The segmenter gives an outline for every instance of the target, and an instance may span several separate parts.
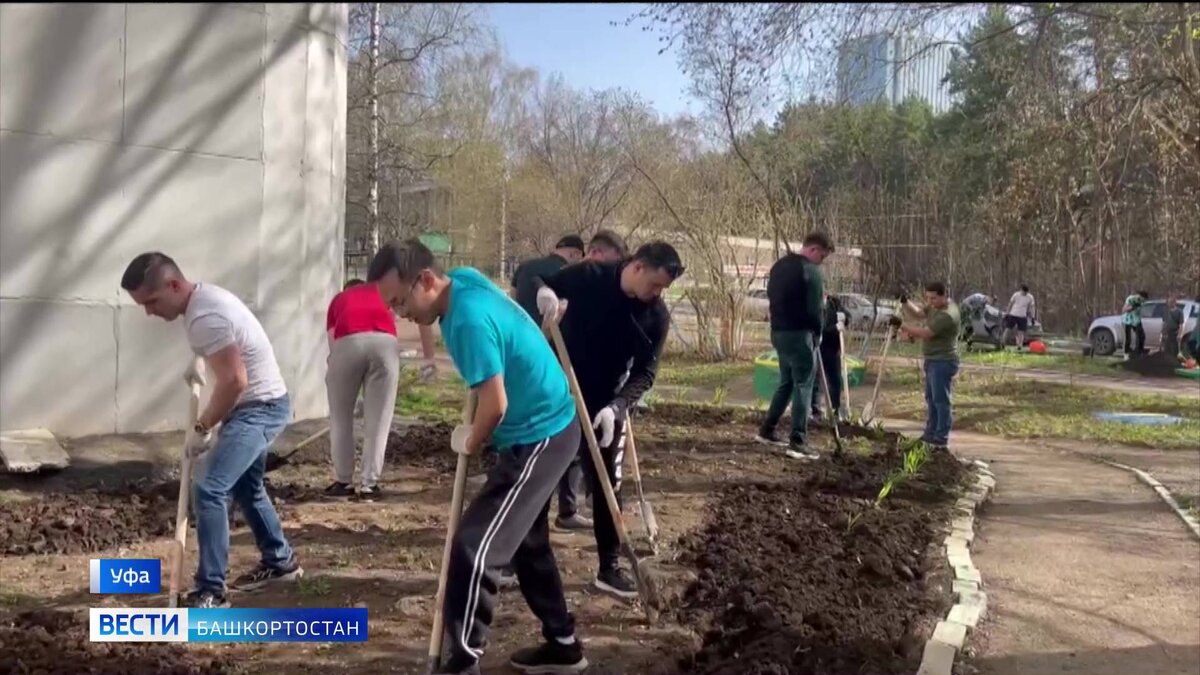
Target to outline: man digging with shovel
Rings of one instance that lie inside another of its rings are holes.
[[[660,295],[685,271],[678,254],[669,244],[659,241],[641,246],[629,261],[608,263],[586,261],[565,268],[547,279],[537,295],[538,310],[544,315],[556,310],[561,299],[568,303],[561,330],[568,354],[574,366],[590,421],[597,434],[602,458],[615,495],[620,494],[624,444],[623,440],[627,411],[653,384],[669,324],[669,314]],[[600,566],[594,584],[597,589],[623,599],[638,598],[637,585],[619,564],[620,544],[613,516],[602,494],[599,475],[590,454],[584,449],[584,464],[593,496],[593,521]],[[629,376],[619,391],[618,387],[628,368]]]
[[[464,267],[441,273],[430,250],[414,239],[383,245],[370,267],[384,271],[379,281],[380,294],[403,316],[425,326],[439,320],[443,339],[456,368],[478,398],[472,425],[456,429],[451,442],[458,454],[475,455],[490,441],[498,450],[497,461],[475,499],[463,512],[451,546],[443,608],[450,655],[441,673],[477,673],[498,593],[498,568],[511,562],[529,607],[542,623],[543,646],[518,651],[511,658],[512,667],[531,673],[577,673],[587,667],[566,601],[549,537],[549,498],[578,450],[580,431],[565,374],[538,326],[520,306],[478,271]]]
[[[188,438],[185,451],[191,458],[207,455],[197,467],[194,494],[199,563],[195,579],[196,588],[186,597],[185,605],[198,608],[228,607],[225,585],[229,543],[227,506],[230,496],[240,505],[262,555],[258,567],[236,579],[231,586],[239,590],[254,590],[272,582],[296,580],[304,573],[285,537],[279,519],[263,484],[268,448],[290,420],[291,410],[288,394],[267,335],[255,315],[233,294],[212,284],[188,281],[171,258],[157,251],[138,255],[126,268],[120,284],[148,314],[172,321],[182,316],[190,349],[204,360],[215,379],[215,388]],[[189,366],[185,379],[203,383],[202,377]]]

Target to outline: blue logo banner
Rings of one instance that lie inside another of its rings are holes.
[[[161,590],[161,561],[157,559],[91,559],[89,562],[90,592],[94,594],[158,594]]]
[[[187,613],[187,642],[366,642],[368,638],[368,612],[366,608],[280,608],[276,609],[246,608],[216,608],[212,609],[189,609]]]

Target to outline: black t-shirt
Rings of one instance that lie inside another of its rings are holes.
[[[788,253],[779,259],[772,267],[769,273],[767,287],[771,330],[795,331],[802,330],[816,332],[822,331],[822,312],[823,280],[818,266],[797,253]]]
[[[536,297],[540,285],[538,279],[543,280],[552,276],[567,265],[567,261],[556,254],[551,254],[546,256],[528,260],[520,264],[515,271],[512,280],[512,287],[516,289],[516,301],[535,321],[540,327],[542,318],[537,310]]]
[[[648,303],[626,296],[620,286],[620,275],[625,263],[601,263],[586,261],[565,268],[544,281],[560,298],[568,301],[567,310],[561,322],[564,339],[589,409],[615,403],[622,411],[652,386],[669,326],[669,313],[661,298]],[[628,369],[629,377],[619,392],[615,391]]]

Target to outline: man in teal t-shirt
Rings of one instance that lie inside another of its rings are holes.
[[[1123,310],[1122,322],[1124,326],[1124,350],[1126,355],[1133,353],[1140,354],[1144,352],[1145,334],[1142,324],[1141,309],[1144,302],[1149,296],[1146,291],[1139,291],[1126,299]],[[1136,335],[1136,349],[1132,344]]]
[[[384,245],[371,262],[372,278],[379,278],[379,292],[400,315],[425,326],[440,321],[443,338],[458,371],[479,399],[469,434],[454,433],[454,450],[470,455],[478,453],[490,439],[498,449],[498,459],[481,490],[463,514],[453,542],[443,610],[450,656],[442,673],[477,673],[498,591],[498,567],[512,563],[528,605],[542,623],[545,644],[517,652],[512,660],[535,672],[579,672],[588,665],[574,631],[574,619],[568,609],[549,537],[548,508],[554,489],[576,455],[581,434],[566,377],[546,339],[526,311],[478,271],[461,267],[443,275],[430,251],[416,239]]]

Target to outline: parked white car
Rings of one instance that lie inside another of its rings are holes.
[[[1121,313],[1095,318],[1089,326],[1088,335],[1094,355],[1108,356],[1124,348],[1124,326]],[[1146,300],[1141,309],[1142,323],[1145,334],[1145,347],[1147,351],[1158,349],[1162,334],[1162,324],[1166,311],[1166,301],[1162,299]],[[1185,341],[1193,331],[1197,330],[1197,323],[1200,318],[1200,304],[1193,300],[1179,300],[1178,304],[1184,311]]]
[[[745,315],[748,319],[758,321],[769,321],[769,303],[766,288],[762,288],[749,290],[744,303]]]
[[[881,299],[878,300],[878,313],[876,313],[875,302],[868,296],[856,293],[843,293],[837,294],[847,318],[848,328],[864,330],[870,327],[873,319],[876,327],[883,325],[896,312],[897,308],[892,302]]]

